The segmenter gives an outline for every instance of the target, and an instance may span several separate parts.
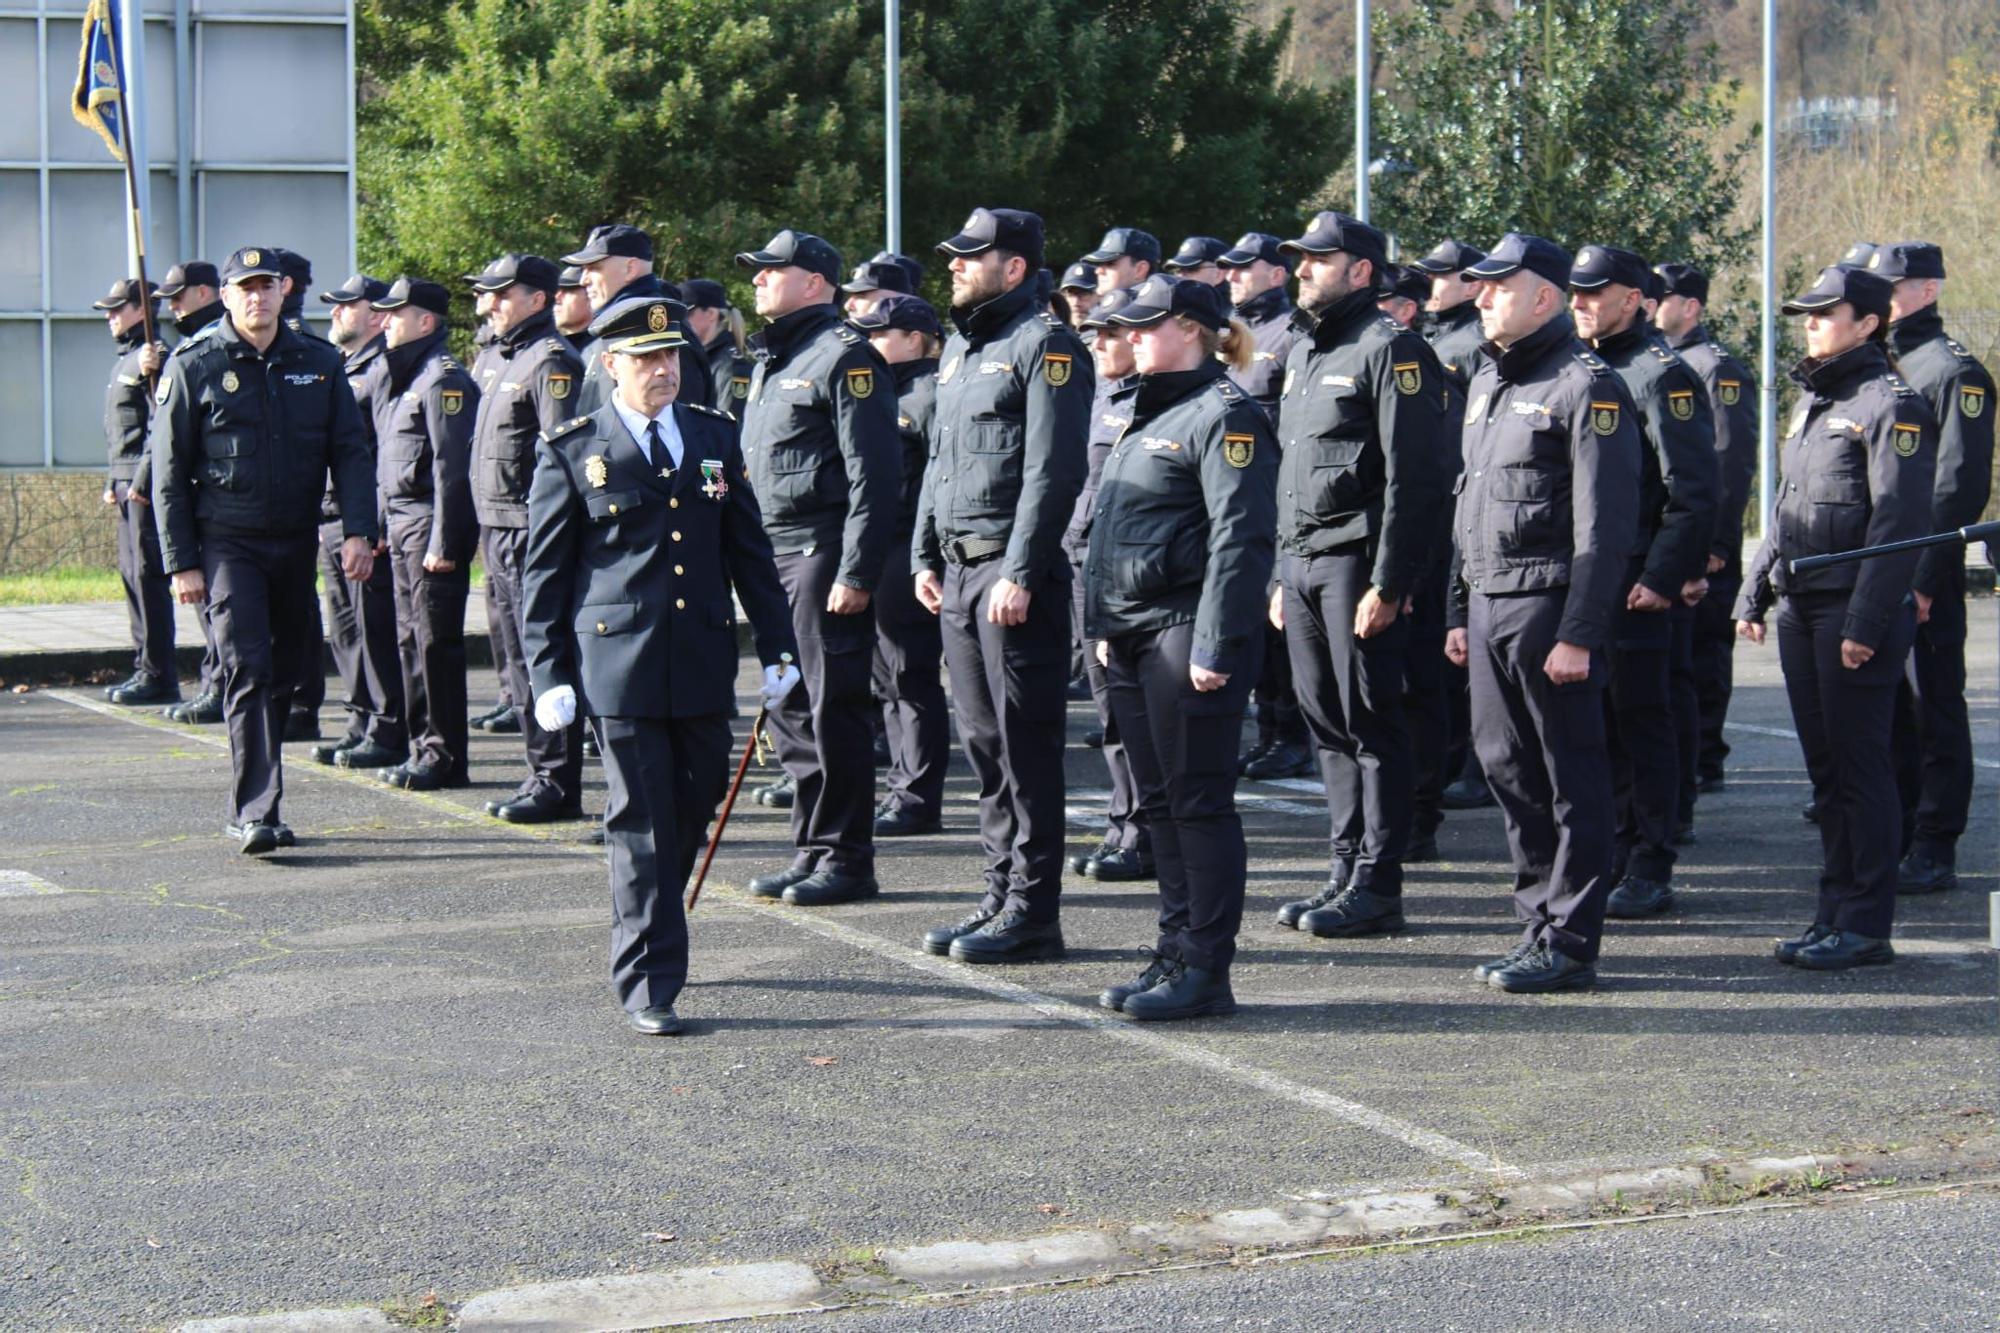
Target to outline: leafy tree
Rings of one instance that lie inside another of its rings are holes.
[[[469,271],[509,248],[562,254],[600,221],[633,221],[653,233],[663,273],[712,275],[745,289],[729,258],[787,225],[821,232],[855,260],[879,248],[883,233],[882,10],[869,0],[804,0],[755,10],[717,0],[460,0],[442,9],[393,0],[366,0],[361,45],[377,95],[362,111],[360,252],[373,270],[441,275]],[[1352,142],[1341,102],[1276,76],[1288,30],[1251,25],[1240,0],[1140,0],[1104,7],[1087,0],[935,0],[907,11],[902,34],[903,249],[923,257],[978,204],[1031,207],[1047,218],[1052,265],[1090,247],[1108,225],[1145,225],[1171,244],[1189,231],[1222,234],[1293,222]],[[932,263],[932,293],[944,293],[942,266]],[[407,44],[384,29],[413,24]]]

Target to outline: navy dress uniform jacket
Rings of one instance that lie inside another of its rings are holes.
[[[1946,335],[1935,305],[1891,323],[1888,336],[1902,378],[1929,402],[1938,430],[1932,521],[1933,530],[1954,529],[1978,522],[1990,497],[1994,441],[1995,382],[1985,367],[1961,344]],[[1913,587],[1928,597],[1951,595],[1963,581],[1961,548],[1949,545],[1924,550],[1917,559]]]
[[[529,536],[523,577],[524,649],[536,697],[564,684],[578,690],[580,715],[661,719],[734,714],[737,651],[732,586],[755,630],[758,656],[768,666],[797,651],[789,610],[731,421],[723,413],[676,402],[672,411],[685,448],[671,479],[649,462],[610,403],[590,416],[571,421],[540,439],[529,505]],[[703,460],[717,461],[721,485],[704,475]]]

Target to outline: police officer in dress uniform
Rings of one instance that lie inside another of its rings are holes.
[[[559,271],[551,261],[533,254],[509,253],[499,257],[474,279],[473,288],[488,298],[492,341],[479,362],[480,393],[473,435],[471,474],[473,504],[480,524],[493,641],[506,646],[494,656],[508,668],[508,693],[521,712],[528,774],[512,796],[486,803],[487,812],[511,823],[533,823],[578,817],[581,813],[582,726],[551,732],[535,722],[526,657],[521,579],[526,557],[529,492],[535,466],[537,437],[571,419],[570,406],[584,374],[581,359],[556,331],[550,307]]]
[[[1956,545],[1928,549],[1919,555],[1913,585],[1919,620],[1907,674],[1899,689],[1895,739],[1906,856],[1899,870],[1898,891],[1906,894],[1944,891],[1956,886],[1955,847],[1966,826],[1974,776],[1971,734],[1965,699],[1965,580],[1963,552]],[[1931,530],[1952,529],[1979,522],[1990,493],[1994,444],[1992,375],[1964,346],[1945,334],[1936,303],[1946,274],[1940,247],[1919,240],[1884,245],[1871,258],[1869,272],[1892,283],[1888,344],[1901,377],[1928,402],[1939,427]]]
[[[392,572],[386,545],[380,545],[368,580],[354,584],[340,575],[344,535],[337,491],[330,487],[321,504],[319,567],[335,665],[345,687],[348,724],[341,741],[316,744],[311,753],[316,762],[355,769],[394,767],[409,758]],[[386,375],[386,315],[371,304],[387,295],[390,284],[358,272],[333,290],[320,292],[320,300],[331,308],[331,341],[343,353],[345,376],[360,409],[372,470],[376,449],[374,418],[376,399]]]
[[[1710,793],[1724,788],[1723,766],[1730,749],[1722,732],[1732,691],[1734,634],[1732,612],[1741,587],[1743,518],[1752,493],[1759,442],[1756,381],[1746,366],[1718,343],[1702,321],[1710,290],[1707,275],[1693,265],[1670,261],[1656,270],[1665,286],[1655,321],[1666,339],[1703,381],[1713,409],[1718,475],[1715,536],[1706,562],[1709,591],[1695,606],[1693,648],[1700,733],[1696,770],[1697,790]]]
[[[1320,761],[1331,823],[1329,877],[1317,895],[1282,906],[1278,921],[1326,937],[1366,936],[1401,930],[1403,861],[1411,829],[1414,764],[1404,712],[1404,669],[1410,624],[1404,612],[1432,566],[1445,529],[1444,507],[1455,453],[1445,438],[1449,398],[1433,352],[1420,336],[1402,329],[1376,309],[1387,246],[1383,232],[1351,216],[1329,211],[1317,214],[1304,235],[1283,244],[1298,257],[1302,332],[1288,356],[1277,430],[1281,451],[1277,499],[1278,587],[1269,600],[1269,620],[1284,633],[1293,679]]]
[[[1068,304],[1071,325],[1082,337],[1088,327],[1087,321],[1096,303],[1097,295],[1096,269],[1093,265],[1079,261],[1068,266],[1063,272],[1057,286],[1058,293],[1064,297]]]
[[[960,737],[979,784],[984,896],[970,916],[926,935],[925,947],[971,963],[1001,963],[1058,957],[1064,949],[1059,913],[1065,827],[1064,725],[1070,662],[1070,569],[1060,544],[1087,471],[1086,441],[1094,381],[1081,340],[1042,307],[1035,278],[1043,257],[1043,219],[1029,211],[979,208],[936,249],[949,257],[955,330],[942,353],[932,460],[926,472],[912,547],[917,596],[940,620]]]
[[[581,250],[562,257],[561,263],[579,267],[594,312],[602,313],[614,304],[628,298],[668,299],[674,303],[676,322],[685,320],[686,308],[676,290],[653,274],[654,249],[650,236],[639,228],[624,224],[607,224],[593,228]],[[690,405],[715,406],[711,373],[702,348],[690,338],[678,348],[682,369],[679,401]],[[579,413],[593,413],[609,397],[610,387],[598,357],[586,356],[586,374],[574,409]]]
[[[860,332],[844,324],[832,303],[843,264],[835,248],[817,235],[786,229],[760,249],[736,255],[738,265],[755,271],[756,312],[769,322],[751,341],[758,360],[742,415],[742,444],[791,611],[804,681],[770,716],[770,731],[792,786],[791,828],[796,854],[790,866],[750,881],[751,892],[801,906],[824,906],[878,895],[874,869],[872,652],[875,636],[872,596],[883,569],[898,510],[901,449],[886,368]]]
[[[156,290],[167,302],[179,340],[174,350],[178,354],[195,339],[210,332],[225,313],[220,297],[221,278],[214,264],[194,259],[170,268]],[[220,656],[214,640],[209,603],[203,600],[197,609],[205,645],[195,697],[162,709],[170,720],[193,724],[219,723],[223,719]],[[131,490],[143,496],[152,492],[152,455],[143,450],[133,477]]]
[[[449,294],[441,284],[403,276],[372,306],[388,314],[384,381],[375,400],[378,484],[386,503],[404,693],[412,757],[405,763],[380,771],[384,782],[418,791],[469,785],[465,619],[470,567],[479,536],[470,480],[471,443],[481,395],[471,377],[445,346]]]
[[[1603,699],[1609,672],[1607,654],[1630,584],[1627,568],[1639,515],[1640,440],[1629,396],[1617,375],[1578,339],[1564,303],[1572,256],[1544,238],[1510,232],[1484,260],[1465,271],[1482,284],[1476,300],[1489,342],[1470,386],[1454,520],[1455,574],[1447,652],[1471,672],[1473,743],[1504,816],[1515,867],[1514,900],[1524,931],[1513,951],[1474,969],[1475,978],[1503,990],[1537,992],[1592,986],[1611,878],[1615,821]]]
[[[1640,511],[1630,550],[1630,584],[1611,642],[1608,727],[1618,808],[1618,877],[1605,909],[1613,918],[1641,918],[1670,909],[1682,783],[1678,729],[1671,691],[1675,604],[1691,606],[1704,594],[1706,561],[1713,538],[1717,471],[1712,410],[1700,378],[1658,337],[1640,307],[1651,269],[1638,254],[1616,247],[1588,244],[1578,255],[1569,282],[1576,328],[1623,381],[1637,410],[1642,439]]]
[[[1132,300],[1133,288],[1121,288],[1099,297],[1085,321],[1095,373],[1095,391],[1087,440],[1087,473],[1062,542],[1071,563],[1072,633],[1085,650],[1086,677],[1099,720],[1102,754],[1110,784],[1105,837],[1094,851],[1070,857],[1071,870],[1102,882],[1126,882],[1153,878],[1156,869],[1144,800],[1110,705],[1108,675],[1084,628],[1087,583],[1084,568],[1104,465],[1131,419],[1131,400],[1139,386],[1131,341],[1125,329],[1109,317]]]
[[[1791,373],[1803,391],[1786,433],[1781,486],[1763,545],[1749,570],[1736,608],[1741,636],[1762,644],[1768,610],[1779,602],[1777,647],[1818,810],[1823,862],[1814,921],[1799,937],[1775,945],[1778,961],[1818,971],[1890,963],[1901,829],[1891,748],[1895,692],[1916,632],[1917,611],[1910,592],[1920,553],[1911,551],[1800,573],[1790,569],[1794,559],[1915,538],[1931,530],[1938,430],[1928,403],[1893,370],[1886,346],[1893,302],[1890,283],[1871,271],[1835,266],[1822,270],[1813,288],[1783,305],[1784,314],[1804,314],[1807,355]]]
[[[888,367],[896,393],[902,456],[901,507],[875,597],[877,635],[873,660],[873,685],[881,702],[888,753],[887,790],[875,813],[874,830],[876,838],[924,834],[939,830],[950,743],[948,706],[940,674],[942,643],[939,619],[916,599],[909,558],[936,410],[936,378],[943,330],[935,310],[919,296],[890,292],[850,322],[864,333]]]
[[[174,605],[166,571],[162,568],[156,529],[148,496],[135,490],[133,480],[144,457],[153,397],[152,377],[158,373],[166,352],[161,344],[146,342],[147,318],[157,293],[128,278],[119,280],[93,307],[103,312],[119,353],[106,388],[103,420],[110,458],[102,503],[117,509],[117,564],[126,597],[134,654],[134,672],[127,680],[104,691],[110,702],[128,706],[169,705],[181,701],[174,650]]]
[[[612,889],[611,981],[633,1029],[651,1036],[681,1032],[674,1004],[688,971],[688,937],[681,895],[727,781],[737,652],[731,588],[754,626],[768,706],[799,682],[791,624],[759,509],[726,414],[678,402],[683,328],[672,318],[673,302],[640,298],[617,303],[597,319],[598,349],[614,387],[610,402],[589,417],[568,420],[540,437],[529,502],[528,548],[522,575],[523,629],[539,728],[560,736],[580,717],[590,718],[599,735],[609,796],[604,822]]]
[[[1106,988],[1098,1002],[1135,1020],[1172,1020],[1235,1012],[1229,976],[1245,897],[1246,847],[1235,801],[1237,735],[1262,646],[1258,605],[1271,577],[1278,459],[1268,416],[1225,374],[1224,359],[1239,372],[1249,363],[1251,336],[1208,284],[1159,276],[1149,279],[1109,318],[1129,330],[1140,384],[1130,401],[1132,418],[1105,464],[1087,555],[1086,627],[1109,674],[1112,709],[1146,800],[1160,884],[1158,935],[1138,978]]]
[[[689,334],[702,344],[710,367],[713,404],[735,416],[741,413],[755,365],[749,354],[742,314],[731,303],[723,286],[712,279],[696,278],[680,284],[688,309],[686,318]]]
[[[359,413],[332,346],[295,333],[280,320],[281,274],[267,249],[247,246],[228,257],[221,274],[227,315],[214,332],[169,359],[160,386],[150,445],[155,461],[155,507],[163,558],[179,602],[209,601],[222,660],[233,775],[228,832],[245,854],[263,854],[296,841],[281,819],[283,728],[309,636],[303,621],[318,615],[312,591],[318,508],[329,468],[336,480],[346,532],[342,575],[364,581],[371,571],[376,530],[375,490]]]

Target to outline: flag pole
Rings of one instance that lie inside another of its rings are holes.
[[[114,17],[110,27],[114,40],[113,58],[119,73],[119,98],[120,157],[123,161],[128,207],[128,219],[139,294],[145,344],[151,346],[158,341],[147,270],[145,236],[136,178],[134,116],[125,47],[131,35]],[[148,388],[156,388],[156,375],[148,374]],[[144,42],[143,26],[137,38]]]

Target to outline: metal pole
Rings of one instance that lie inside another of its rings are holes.
[[[182,258],[202,253],[194,229],[193,184],[192,176],[194,99],[191,24],[191,0],[176,0],[174,17],[175,65],[176,210],[179,253]]]
[[[885,51],[885,248],[892,253],[900,253],[901,207],[901,190],[900,177],[899,0],[884,0]]]
[[[1370,215],[1369,178],[1368,172],[1371,153],[1371,132],[1370,113],[1372,66],[1372,48],[1370,26],[1371,0],[1355,0],[1355,42],[1356,52],[1354,82],[1355,198],[1355,217],[1368,222]]]
[[[1762,180],[1760,362],[1759,537],[1768,536],[1766,529],[1772,512],[1777,465],[1776,268],[1775,187],[1776,151],[1777,21],[1776,0],[1762,0]]]

